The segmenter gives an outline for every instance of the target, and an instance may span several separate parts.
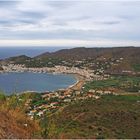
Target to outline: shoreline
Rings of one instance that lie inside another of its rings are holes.
[[[46,72],[46,74],[50,74],[55,75],[59,74],[66,75],[71,75],[75,78],[76,82],[74,84],[67,86],[69,87],[61,88],[64,90],[66,90],[66,92],[70,90],[77,89],[81,83],[84,83],[85,81],[85,77],[79,74],[75,73],[62,73],[64,72],[60,73],[48,72]],[[31,93],[37,93],[42,94],[46,92],[47,91],[40,92],[42,91],[37,91],[31,90],[33,91],[28,90],[26,91],[25,89],[25,91],[14,93],[18,95],[20,94]],[[16,71],[12,71],[6,72],[8,71],[4,72],[0,72],[0,74],[13,73],[27,73],[25,72],[29,73],[38,73],[41,74],[38,72],[25,71],[23,72]],[[60,88],[56,90],[52,90],[48,92],[53,92],[61,90],[62,89]],[[11,93],[10,95],[12,95]],[[8,95],[9,97],[9,94]]]
[[[66,89],[65,95],[66,94],[70,94],[73,90],[78,91],[80,91],[82,88],[85,82],[86,81],[84,77],[78,74],[73,74],[77,80],[77,82],[76,83],[72,85],[67,88]]]

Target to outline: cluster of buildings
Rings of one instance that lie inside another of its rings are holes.
[[[72,90],[69,92],[66,91],[68,90],[60,90],[53,92],[49,92],[43,93],[41,94],[41,98],[42,102],[41,103],[36,105],[36,103],[31,99],[30,99],[26,102],[26,106],[28,106],[28,110],[27,114],[32,120],[35,117],[41,117],[48,112],[52,112],[57,110],[72,102],[74,102],[80,100],[85,100],[91,98],[95,99],[99,99],[100,97],[100,96],[93,93],[89,92],[86,94],[85,95],[82,91],[76,90]],[[33,104],[32,105],[32,100],[35,103]],[[36,102],[38,102],[37,100]]]
[[[103,76],[97,75],[94,74],[94,70],[92,70],[85,68],[81,68],[83,69],[75,67],[60,66],[50,67],[34,68],[28,68],[23,65],[19,64],[6,64],[8,65],[3,65],[2,68],[3,68],[3,72],[27,72],[42,73],[52,73],[56,74],[60,73],[69,74],[77,74],[82,76],[86,79],[88,80],[95,79],[103,79]]]
[[[112,90],[103,90],[99,89],[101,90],[90,89],[88,93],[95,94],[104,95],[113,94],[114,95],[118,95],[116,91]]]
[[[43,102],[37,105],[33,105],[32,102],[32,100],[29,100],[27,106],[29,106],[29,109],[27,115],[31,117],[32,119],[36,116],[37,117],[41,117],[48,112],[52,112],[57,110],[66,105],[72,102],[73,102],[81,100],[86,100],[91,98],[96,100],[97,99],[98,99],[102,96],[100,95],[105,95],[109,94],[118,95],[115,91],[111,90],[99,90],[91,89],[87,92],[85,93],[81,90],[75,90],[71,89],[68,93],[66,89],[62,90],[59,90],[54,92],[50,92],[42,93],[41,96],[41,100],[43,100]],[[83,88],[84,88],[84,86],[80,87]]]

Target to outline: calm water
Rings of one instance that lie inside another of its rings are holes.
[[[34,47],[28,46],[30,47],[0,47],[0,59],[4,59],[10,57],[21,55],[26,55],[30,57],[33,57],[46,52],[52,52],[57,51],[61,49],[63,49],[66,47]]]
[[[66,88],[75,83],[76,82],[76,78],[72,75],[58,74],[53,75],[55,74],[39,73],[33,73],[26,72],[22,73],[6,73],[0,74],[0,90],[4,91],[5,93],[9,95],[16,91],[17,92],[28,91],[26,90],[42,92],[45,91],[51,91],[59,89]]]

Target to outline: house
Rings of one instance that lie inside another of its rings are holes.
[[[95,99],[99,99],[101,97],[97,96],[93,95],[93,96]]]
[[[58,105],[58,102],[53,102],[49,105],[52,107]]]
[[[35,112],[36,114],[36,110],[31,110],[28,114],[28,116],[33,116],[34,114]]]
[[[90,93],[88,93],[88,97],[90,98],[94,96]]]
[[[64,102],[71,102],[71,99],[64,99]]]
[[[97,91],[93,89],[90,89],[89,92],[94,93]]]
[[[40,111],[36,114],[40,117],[45,113],[42,111]]]
[[[96,93],[103,94],[103,91],[101,90],[97,90]]]
[[[76,96],[77,95],[80,95],[80,91],[75,91]]]
[[[113,92],[109,91],[104,91],[104,94],[111,94]]]

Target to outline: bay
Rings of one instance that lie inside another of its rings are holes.
[[[63,89],[68,87],[72,85],[77,81],[74,75],[66,74],[61,74],[43,73],[38,73],[24,72],[22,73],[1,73],[0,76],[0,90],[7,94],[8,95],[15,93],[20,93],[26,91],[34,91],[41,92],[50,91],[54,91],[59,89]]]

